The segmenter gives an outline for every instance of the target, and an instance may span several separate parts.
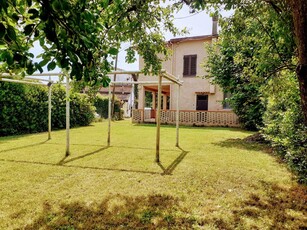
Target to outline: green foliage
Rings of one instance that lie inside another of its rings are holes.
[[[100,117],[104,118],[108,118],[108,105],[109,101],[108,97],[104,97],[98,94],[98,95],[95,96],[94,101],[94,105],[96,109],[96,111],[99,115]],[[120,101],[119,100],[115,98],[114,105],[114,119],[121,120],[123,117],[123,112],[121,109]]]
[[[267,109],[264,116],[264,121],[265,125],[262,131],[266,139],[269,140],[281,156],[285,159],[292,169],[298,173],[299,179],[302,183],[307,183],[307,129],[303,124],[303,116],[300,107],[300,101],[298,84],[294,73],[287,71],[283,71],[278,78],[271,79],[264,91],[268,102],[267,105]]]
[[[70,96],[70,126],[72,127],[89,125],[94,119],[94,113],[95,109],[90,102],[89,98],[85,95],[83,95],[76,93],[72,93]],[[52,116],[57,119],[52,118],[52,126],[58,128],[66,128],[66,92],[63,86],[55,85],[52,90]]]
[[[95,1],[83,0],[52,0],[48,1],[34,0],[20,0],[16,1],[0,1],[0,12],[2,16],[0,20],[0,72],[20,72],[30,74],[37,70],[42,72],[45,65],[50,72],[57,66],[70,71],[71,78],[78,81],[82,79],[91,86],[98,85],[108,86],[109,82],[107,74],[111,69],[112,59],[119,51],[121,42],[128,42],[132,45],[128,49],[127,61],[131,62],[135,60],[136,51],[143,56],[145,63],[144,72],[152,71],[156,73],[160,72],[162,60],[158,57],[159,53],[167,54],[167,49],[162,31],[167,30],[175,34],[180,33],[172,24],[172,14],[174,7],[168,6],[162,7],[159,0],[147,0],[143,1],[127,0],[110,1],[100,0]],[[34,46],[34,42],[38,42],[45,51],[38,56],[42,61],[34,62],[34,55],[28,51]]]
[[[209,60],[206,65],[211,78],[222,87],[224,91],[232,93],[232,97],[229,101],[233,109],[238,115],[245,128],[252,129],[263,126],[262,131],[265,137],[297,174],[301,182],[307,183],[307,129],[304,125],[298,82],[295,76],[295,68],[297,61],[295,49],[294,35],[292,29],[292,16],[288,7],[281,2],[274,2],[275,8],[263,1],[244,4],[240,1],[231,3],[227,2],[237,7],[233,16],[225,20],[221,20],[222,32],[216,45],[210,48]]]
[[[48,126],[48,93],[46,87],[41,86],[25,85],[10,83],[6,83],[0,82],[1,91],[0,92],[0,136],[13,135],[17,134],[41,132],[46,131]],[[90,103],[86,95],[72,94],[70,100],[71,100],[70,107],[70,121],[71,127],[88,125],[94,120],[94,108]],[[54,85],[52,93],[52,129],[60,129],[66,127],[66,97],[65,90],[60,86]]]
[[[284,69],[289,69],[293,70],[295,67],[292,62],[295,44],[291,30],[291,23],[290,16],[287,10],[278,13],[264,2],[258,2],[247,8],[235,10],[233,16],[224,20],[220,20],[222,29],[218,42],[213,47],[209,47],[209,59],[205,65],[209,74],[209,78],[222,87],[225,92],[229,92],[233,95],[228,101],[234,111],[238,116],[240,121],[244,128],[251,130],[256,130],[262,127],[262,116],[266,106],[262,102],[262,97],[261,87],[266,84],[267,80],[275,76]]]

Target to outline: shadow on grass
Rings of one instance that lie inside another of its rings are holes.
[[[32,147],[40,145],[42,145],[48,142],[50,140],[46,140],[41,142],[28,145],[21,146],[13,148],[2,150],[0,150],[0,153],[8,152],[18,150]]]
[[[239,132],[243,133],[252,134],[253,132],[245,130],[241,128],[235,127],[221,127],[203,126],[194,126],[180,125],[180,127],[179,129],[187,130],[192,129],[201,130],[201,129],[205,130],[220,131],[226,131],[224,130],[230,131]],[[132,126],[141,127],[156,127],[156,124],[148,123],[133,123]],[[176,129],[176,127],[175,125],[167,124],[161,124],[161,128],[172,129]]]
[[[92,146],[99,147],[103,147],[103,145],[91,144],[87,144],[77,143],[79,144],[74,143],[70,143],[71,146]],[[55,142],[51,143],[47,143],[45,144],[52,145],[64,145],[67,143],[63,142],[61,143]]]
[[[119,169],[103,167],[99,167],[83,166],[73,165],[69,165],[54,163],[49,163],[33,161],[16,160],[4,159],[0,159],[0,161],[5,162],[19,163],[26,164],[43,165],[52,166],[63,167],[81,169],[89,169],[105,171],[127,172],[137,173],[152,174],[152,175],[156,174],[158,175],[162,173],[157,172],[147,171],[137,170],[123,169]]]
[[[104,146],[106,147],[103,147],[92,152],[88,153],[85,154],[80,156],[76,157],[66,160],[69,156],[65,156],[62,160],[58,162],[59,165],[63,165],[70,162],[85,158],[86,157],[93,155],[109,148],[109,146]]]
[[[43,211],[38,218],[33,221],[33,223],[21,228],[26,230],[37,229],[175,229],[191,229],[196,220],[186,217],[178,216],[176,212],[179,208],[179,203],[178,199],[171,196],[163,195],[154,195],[133,197],[121,195],[117,195],[115,196],[106,198],[99,204],[94,203],[89,205],[81,202],[69,203],[61,203],[60,208],[56,207],[52,207],[48,202],[43,205]]]
[[[245,223],[246,218],[254,220],[257,220],[261,218],[268,218],[270,221],[270,229],[307,229],[307,187],[302,185],[297,185],[289,189],[286,189],[274,184],[270,184],[266,182],[261,182],[260,186],[262,190],[266,192],[263,196],[255,193],[251,193],[247,200],[242,202],[240,209],[234,210],[233,213],[233,222],[235,222],[237,227]]]
[[[164,167],[161,162],[157,163],[158,165],[163,171],[162,175],[171,175],[172,173],[178,165],[185,157],[188,153],[189,152],[184,150],[180,147],[177,147],[182,151],[181,153],[168,167]]]
[[[189,208],[181,206],[183,201],[170,195],[162,195],[156,194],[145,196],[134,196],[118,195],[106,197],[99,203],[84,203],[80,202],[68,203],[62,203],[58,206],[53,207],[48,202],[44,203],[42,213],[30,224],[21,229],[35,229],[199,229],[293,229],[300,229],[302,230],[307,228],[307,196],[306,187],[300,186],[296,186],[289,189],[282,188],[276,185],[263,183],[259,185],[266,192],[260,196],[256,193],[252,193],[237,206],[229,210],[225,210],[220,213],[205,213],[201,216],[195,217],[192,216]],[[18,213],[15,214],[10,218],[18,218]],[[225,212],[229,213],[225,217]]]
[[[98,149],[94,151],[75,157],[69,159],[68,160],[69,156],[65,156],[57,163],[51,163],[36,161],[18,160],[4,159],[0,159],[0,161],[6,162],[21,163],[29,164],[44,165],[54,166],[71,167],[73,168],[92,169],[110,171],[130,172],[141,173],[152,174],[171,175],[177,166],[184,158],[187,155],[188,151],[185,151],[179,147],[178,148],[182,151],[181,153],[169,166],[165,167],[160,163],[158,163],[158,165],[163,171],[163,173],[148,171],[139,170],[123,169],[118,169],[102,167],[85,166],[71,165],[67,165],[67,163],[73,162],[101,152],[111,147],[122,148],[144,149],[149,150],[154,150],[151,148],[146,148],[118,146],[105,146],[103,147]],[[35,144],[34,144],[27,146],[20,147],[13,149],[9,150],[13,150],[25,148],[37,145],[43,144],[47,141]],[[162,150],[165,151],[174,151],[172,150]]]
[[[155,151],[155,146],[154,146],[150,148],[148,147],[149,148],[144,147],[140,147],[136,146],[137,147],[127,146],[114,145],[111,147],[117,148],[132,149],[146,150],[150,150]],[[171,152],[175,151],[172,149],[160,149],[160,151],[173,151]]]
[[[220,142],[212,143],[214,145],[219,147],[228,148],[234,148],[252,151],[262,151],[267,153],[271,153],[272,152],[271,148],[267,145],[254,142],[249,142],[243,139],[237,138],[235,139],[228,139]]]

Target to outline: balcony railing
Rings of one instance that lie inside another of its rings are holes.
[[[240,126],[238,118],[232,111],[194,111],[180,110],[179,115],[179,123],[183,125],[207,126],[223,126],[238,127]],[[132,123],[138,123],[155,122],[155,115],[156,111],[138,109],[140,110],[132,110]],[[161,110],[161,124],[176,124],[176,111],[172,110]]]

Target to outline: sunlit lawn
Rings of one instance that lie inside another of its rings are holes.
[[[155,125],[134,125],[129,121],[112,122],[111,147],[106,147],[107,131],[107,122],[96,123],[89,127],[71,129],[71,156],[65,158],[65,131],[52,132],[52,140],[46,141],[47,133],[0,138],[0,229],[123,229],[200,229],[307,229],[307,198],[306,187],[298,186],[293,179],[290,172],[262,147],[241,140],[251,134],[238,129],[224,128],[196,128],[188,127],[180,129],[180,148],[175,148],[175,127],[163,126],[161,130],[161,165],[155,164]]]

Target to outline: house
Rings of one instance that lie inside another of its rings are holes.
[[[109,78],[110,76],[111,81],[123,82],[127,82],[127,85],[126,83],[120,84],[116,84],[114,93],[115,97],[121,101],[123,112],[124,110],[124,117],[131,117],[132,113],[131,109],[132,109],[134,102],[134,94],[133,85],[129,84],[129,82],[133,81],[132,76],[128,74],[119,74],[121,75],[116,75],[116,79],[114,81],[114,75],[110,75]],[[98,91],[98,93],[102,95],[107,97],[108,95],[109,89],[104,87],[100,87]],[[111,86],[111,90],[113,90],[113,86]],[[121,69],[117,68],[119,69],[117,70],[123,70]]]
[[[205,70],[201,65],[207,56],[205,48],[205,44],[212,44],[218,38],[217,31],[217,21],[214,17],[213,22],[213,33],[210,35],[197,36],[171,39],[168,44],[172,51],[172,55],[169,60],[163,62],[163,67],[167,72],[180,79],[183,83],[178,94],[178,86],[169,82],[162,84],[162,102],[161,123],[175,124],[176,103],[179,94],[180,123],[185,125],[214,126],[239,126],[238,118],[231,110],[227,104],[222,105],[223,100],[226,96],[219,86],[212,84],[209,79],[203,78],[206,74]],[[138,96],[138,109],[133,111],[132,121],[140,123],[145,122],[154,122],[156,115],[158,84],[140,84]],[[151,81],[158,78],[156,77],[140,75],[138,81]],[[140,56],[140,70],[145,66],[143,60]],[[147,108],[150,104],[151,108]]]

